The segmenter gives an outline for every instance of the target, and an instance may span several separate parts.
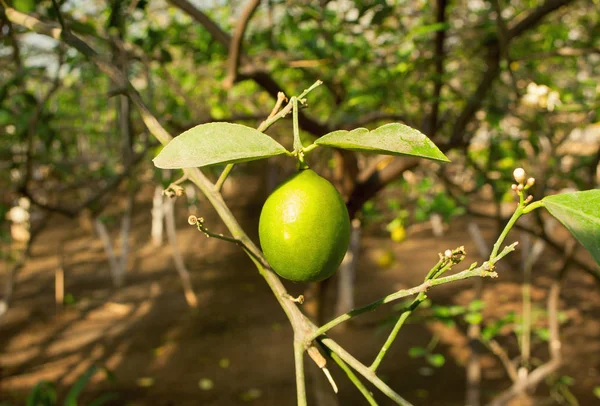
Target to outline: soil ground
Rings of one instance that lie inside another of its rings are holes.
[[[131,239],[133,244],[125,287],[112,288],[107,261],[100,241],[76,221],[55,217],[33,246],[31,259],[18,276],[10,310],[0,322],[0,403],[23,404],[27,392],[42,378],[56,382],[61,395],[93,362],[112,370],[112,381],[99,372],[84,392],[84,401],[111,390],[120,396],[114,405],[248,405],[283,406],[296,404],[291,329],[268,288],[240,248],[216,239],[208,239],[186,224],[187,209],[178,203],[178,237],[200,305],[192,311],[186,304],[167,244],[157,249],[150,244],[150,190],[146,190],[137,197]],[[464,405],[465,365],[469,352],[465,326],[448,327],[438,322],[406,324],[382,364],[379,374],[396,390],[416,405]],[[355,303],[364,305],[393,291],[419,284],[441,250],[465,245],[469,256],[465,264],[481,260],[466,230],[468,221],[477,221],[489,241],[494,237],[494,223],[462,216],[451,224],[444,237],[434,238],[430,230],[412,231],[403,243],[393,243],[380,225],[367,226],[362,242]],[[596,282],[588,275],[574,268],[568,273],[561,296],[561,309],[568,317],[561,327],[564,363],[559,374],[575,378],[571,390],[582,405],[600,404],[591,392],[600,384],[600,296]],[[392,315],[392,305],[354,320],[345,330],[333,330],[331,335],[362,361],[369,364],[385,339],[388,329],[382,322]],[[484,281],[485,320],[496,320],[512,310],[519,312],[521,296],[518,267],[519,253],[514,253],[498,279]],[[244,195],[229,192],[226,199],[252,238],[256,238],[257,218],[264,196],[259,186],[250,191],[247,183]],[[536,267],[532,298],[537,306],[544,306],[548,290],[561,261],[548,250]],[[487,354],[482,357],[483,375],[482,389],[485,400],[509,386],[509,381],[497,358]],[[438,287],[429,292],[434,303],[466,305],[473,297],[472,280]],[[435,335],[440,340],[434,351],[443,353],[447,362],[440,368],[428,368],[424,360],[407,356],[409,347],[427,345]],[[54,304],[54,277],[62,250],[66,277],[66,290],[76,301],[59,310]],[[340,388],[340,405],[363,405],[367,403],[338,369],[330,368]],[[227,232],[207,203],[200,201],[200,213],[214,232]],[[513,356],[517,354],[516,340],[510,335],[499,338]],[[548,356],[545,343],[535,341],[534,358],[544,360]],[[335,282],[328,287],[327,308],[333,308]],[[306,286],[288,284],[291,294],[301,294]],[[542,384],[535,396],[547,399],[549,388]],[[385,267],[381,267],[381,256],[395,258]],[[375,395],[382,405],[391,404],[385,397]],[[520,237],[513,231],[508,242]],[[538,404],[558,404],[539,400]],[[583,260],[587,254],[580,250]]]

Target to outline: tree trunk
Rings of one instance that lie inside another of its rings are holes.
[[[152,216],[151,235],[152,246],[158,247],[162,245],[163,241],[164,219],[164,204],[163,199],[164,199],[162,186],[158,185],[155,188],[153,199],[153,206],[151,212]]]
[[[354,290],[356,274],[360,249],[361,227],[361,221],[355,218],[352,222],[351,237],[349,247],[338,272],[338,276],[337,299],[335,309],[335,314],[338,315],[348,312],[354,308]]]

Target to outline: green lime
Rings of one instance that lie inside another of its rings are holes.
[[[259,237],[262,249],[267,259],[276,273],[286,279],[297,282],[320,281],[332,276],[339,266],[348,248],[350,236],[350,224],[348,212],[342,198],[333,185],[310,169],[303,169],[284,182],[269,196],[262,209],[259,222]]]

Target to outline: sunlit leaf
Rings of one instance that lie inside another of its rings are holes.
[[[581,244],[590,252],[597,263],[600,264],[600,190],[589,190],[580,192],[568,193],[548,196],[543,199],[544,205],[553,216],[563,223]]]
[[[340,130],[329,133],[320,138],[315,141],[316,144],[338,148],[366,152],[377,153],[387,155],[405,155],[425,158],[445,162],[449,162],[449,160],[437,147],[429,138],[417,130],[405,125],[398,123],[390,123],[382,126],[370,131],[364,128],[360,128],[350,131]]]
[[[166,169],[201,167],[210,165],[245,162],[279,155],[287,153],[286,149],[270,137],[252,128],[238,124],[226,123],[210,123],[196,126],[173,139],[153,160],[156,167]]]

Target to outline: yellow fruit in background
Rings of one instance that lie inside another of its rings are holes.
[[[395,260],[395,256],[392,250],[384,250],[382,251],[377,251],[375,255],[375,260],[378,266],[383,269],[391,267],[394,264]]]
[[[393,228],[390,232],[391,239],[396,242],[402,242],[406,237],[406,229],[401,225],[398,226]]]
[[[282,184],[269,196],[262,209],[259,222],[259,237],[261,246],[265,256],[276,273],[286,279],[297,282],[307,282],[323,280],[333,275],[339,266],[348,248],[350,236],[350,224],[349,217],[344,201],[333,185],[310,169],[304,169],[295,174]]]

